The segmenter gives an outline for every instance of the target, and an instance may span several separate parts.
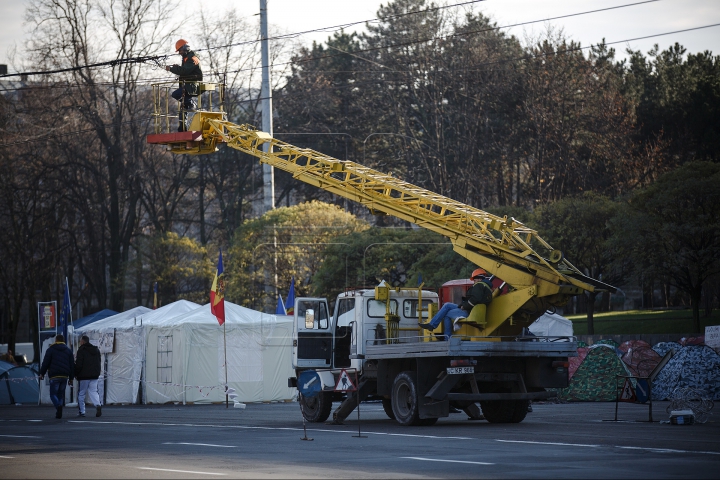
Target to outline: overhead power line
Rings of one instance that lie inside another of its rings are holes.
[[[639,2],[575,13],[501,26],[453,34],[441,37],[432,37],[399,44],[362,49],[355,51],[309,58],[300,62],[294,61],[279,63],[270,66],[280,66],[308,62],[321,59],[333,57],[349,53],[354,54],[383,49],[402,47],[434,40],[464,36],[502,29],[510,28],[561,19],[619,9],[649,3],[654,3],[661,0],[645,0]],[[138,63],[153,62],[157,63],[161,60],[167,59],[170,55],[160,55],[122,59],[118,59],[94,64],[47,71],[26,72],[0,75],[0,78],[35,75],[45,75],[94,68],[113,66],[128,63]],[[375,20],[379,21],[414,14],[424,13],[431,11],[474,3],[485,0],[476,0],[468,2],[403,14]],[[255,70],[260,67],[251,67],[251,68],[235,70],[227,73],[236,73]],[[330,29],[335,27],[325,27],[323,28],[299,33],[295,35]],[[247,43],[255,43],[260,40],[252,41],[229,45],[227,46],[235,46]],[[207,51],[224,47],[220,46],[197,51]],[[367,23],[367,21],[357,23]]]

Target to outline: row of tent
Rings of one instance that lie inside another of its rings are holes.
[[[675,354],[657,376],[652,386],[652,396],[654,400],[668,400],[673,398],[674,392],[690,389],[705,399],[720,400],[720,356],[715,350],[702,344],[683,344],[676,342],[662,342],[652,346],[641,340],[626,341],[620,344],[612,340],[602,340],[592,346],[582,345],[577,348],[578,357],[570,357],[569,375],[570,382],[568,387],[558,392],[559,398],[569,401],[615,401],[618,375],[645,377],[649,375],[667,352],[672,349]]]
[[[235,390],[238,402],[290,401],[296,393],[294,388],[289,388],[287,379],[294,374],[291,364],[292,318],[288,316],[266,314],[225,301],[226,320],[224,326],[219,325],[208,304],[201,306],[184,299],[153,310],[140,306],[127,311],[89,322],[74,322],[71,337],[77,339],[84,334],[101,350],[103,371],[98,385],[104,404],[167,403],[217,403],[225,400],[225,385]],[[44,381],[40,386],[41,403],[50,404],[48,383]],[[54,339],[50,338],[43,342],[41,358]],[[68,390],[68,402],[72,401]]]

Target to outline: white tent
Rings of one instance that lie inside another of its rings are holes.
[[[175,317],[200,307],[197,303],[181,300],[153,310],[140,306],[132,309],[90,324],[75,331],[76,335],[88,335],[94,345],[99,345],[102,338],[112,347],[110,352],[103,352],[103,370],[106,374],[104,384],[102,376],[98,388],[106,404],[121,403],[136,404],[142,378],[145,361],[145,347],[148,324],[165,324]]]
[[[539,336],[573,336],[573,325],[571,321],[566,318],[556,314],[546,312],[528,327],[533,334]]]
[[[207,304],[200,308],[174,318],[166,325],[147,325],[145,403],[187,402],[198,403],[221,402],[225,400],[225,358],[227,358],[227,384],[236,390],[239,402],[278,401],[292,399],[296,390],[287,386],[287,379],[294,375],[291,363],[292,327],[292,317],[266,314],[225,301],[226,322],[224,327],[220,325]],[[225,330],[226,349],[222,341]]]

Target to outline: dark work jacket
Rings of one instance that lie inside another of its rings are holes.
[[[492,300],[492,290],[488,284],[483,281],[478,281],[469,289],[461,306],[463,310],[470,312],[475,305],[482,304],[488,305]]]
[[[79,347],[75,364],[75,377],[79,380],[91,380],[98,379],[101,373],[101,356],[99,348],[89,343],[85,343]]]
[[[200,64],[195,65],[192,59],[197,56],[193,51],[189,51],[182,57],[182,61],[181,65],[174,65],[170,66],[170,71],[178,76],[182,87],[183,81],[194,82],[198,82],[203,80],[203,76]],[[197,83],[186,83],[185,87],[187,94],[193,96],[197,96],[199,93],[199,89]]]
[[[40,375],[44,376],[47,371],[49,378],[69,378],[71,381],[74,377],[74,361],[72,351],[66,346],[64,342],[55,342],[47,350],[40,369]]]

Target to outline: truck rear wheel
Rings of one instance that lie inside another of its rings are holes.
[[[485,401],[481,402],[482,411],[486,420],[491,423],[520,423],[527,415],[529,400],[495,400],[493,401]]]
[[[386,414],[390,419],[395,420],[396,418],[392,408],[392,403],[391,399],[387,399],[383,398],[382,401],[382,405],[383,409]]]
[[[331,412],[332,406],[332,399],[329,393],[321,392],[313,397],[300,396],[300,402],[303,416],[308,422],[317,423],[321,423],[327,420]]]
[[[419,418],[418,405],[418,399],[416,373],[411,371],[406,371],[398,374],[393,383],[391,395],[392,410],[396,420],[399,424],[407,426],[413,426],[422,424]]]

